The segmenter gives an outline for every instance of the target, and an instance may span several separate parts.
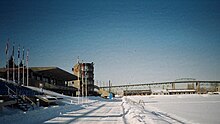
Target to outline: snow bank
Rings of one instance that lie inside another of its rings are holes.
[[[140,104],[132,100],[125,97],[123,97],[123,102],[122,104],[124,108],[124,112],[126,121],[128,124],[146,124],[146,123],[150,124],[154,124],[153,120],[151,119],[153,118],[149,118],[148,115],[147,116],[144,110],[144,107]]]

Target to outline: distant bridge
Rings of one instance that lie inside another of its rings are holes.
[[[147,83],[133,84],[124,85],[120,85],[110,86],[112,88],[129,87],[140,86],[147,86],[158,85],[167,84],[171,84],[186,83],[201,83],[199,84],[204,83],[220,83],[220,81],[200,81],[192,80],[194,81],[190,80],[192,81],[177,81],[165,82],[161,82]],[[101,88],[105,88],[103,89],[108,88],[109,88],[109,86],[105,86],[103,87],[99,87]]]
[[[217,91],[218,89],[219,91],[220,81],[216,81],[200,80],[175,80],[177,81],[162,82],[146,83],[133,84],[121,85],[106,86],[100,87],[98,88],[105,89],[107,91],[112,91],[110,92],[117,93],[119,91],[137,90],[151,90],[153,88],[158,87],[164,89],[170,89],[175,90],[176,88],[176,84],[188,84],[192,85],[192,89],[195,89],[198,94],[200,91],[200,86],[210,84],[216,87]],[[195,83],[195,87],[194,85]]]

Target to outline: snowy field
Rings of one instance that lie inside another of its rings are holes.
[[[184,95],[154,96],[134,96],[126,97],[136,102],[141,102],[141,103],[144,108],[143,110],[153,113],[163,120],[164,119],[167,121],[168,118],[172,118],[177,120],[178,122],[183,123],[191,123],[196,124],[194,123],[207,124],[220,124],[220,118],[219,120],[220,114],[220,95],[206,95],[208,94],[203,95],[199,95],[195,94],[196,95]],[[144,113],[140,113],[138,114],[142,114]]]
[[[43,90],[49,95],[61,97],[64,98],[60,100],[58,105],[48,107],[44,107],[36,108],[30,111],[24,112],[18,110],[14,110],[7,108],[3,108],[3,111],[0,112],[0,123],[5,124],[43,124],[41,123],[50,124],[55,124],[59,123],[70,124],[112,124],[185,124],[183,123],[190,124],[200,123],[203,124],[220,124],[219,114],[220,116],[220,95],[183,95],[161,96],[129,96],[121,98],[116,98],[112,100],[107,99],[103,99],[99,97],[80,98],[80,104],[78,104],[78,97],[73,97],[67,96],[49,91]]]

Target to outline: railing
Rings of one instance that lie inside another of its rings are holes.
[[[25,95],[24,94],[25,100],[28,100],[31,104],[32,107],[37,105],[30,99],[30,98]]]
[[[10,91],[14,93],[14,95],[17,95],[17,93],[10,88],[10,87],[5,84],[5,85],[8,89],[8,95],[10,95]]]
[[[34,105],[36,106],[36,105],[30,98],[23,94],[22,96],[24,97],[22,97],[8,86],[6,85],[5,85],[8,89],[8,95],[11,95],[12,98],[16,98],[16,99],[20,98],[21,100],[25,102],[26,100],[32,104],[29,105],[31,105],[33,109]],[[13,94],[10,94],[11,91]],[[18,97],[13,96],[15,95]]]

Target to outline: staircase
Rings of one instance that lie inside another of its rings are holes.
[[[29,107],[30,108],[27,103],[25,103],[22,99],[18,98],[17,101],[17,105],[19,106],[16,106],[20,109],[24,111],[28,111]]]
[[[29,99],[26,95],[20,95],[13,90],[9,87],[6,85],[5,85],[8,89],[8,94],[10,98],[15,100],[17,101],[15,105],[17,108],[23,110],[23,111],[27,111],[31,109],[35,109],[34,108],[35,103]]]

